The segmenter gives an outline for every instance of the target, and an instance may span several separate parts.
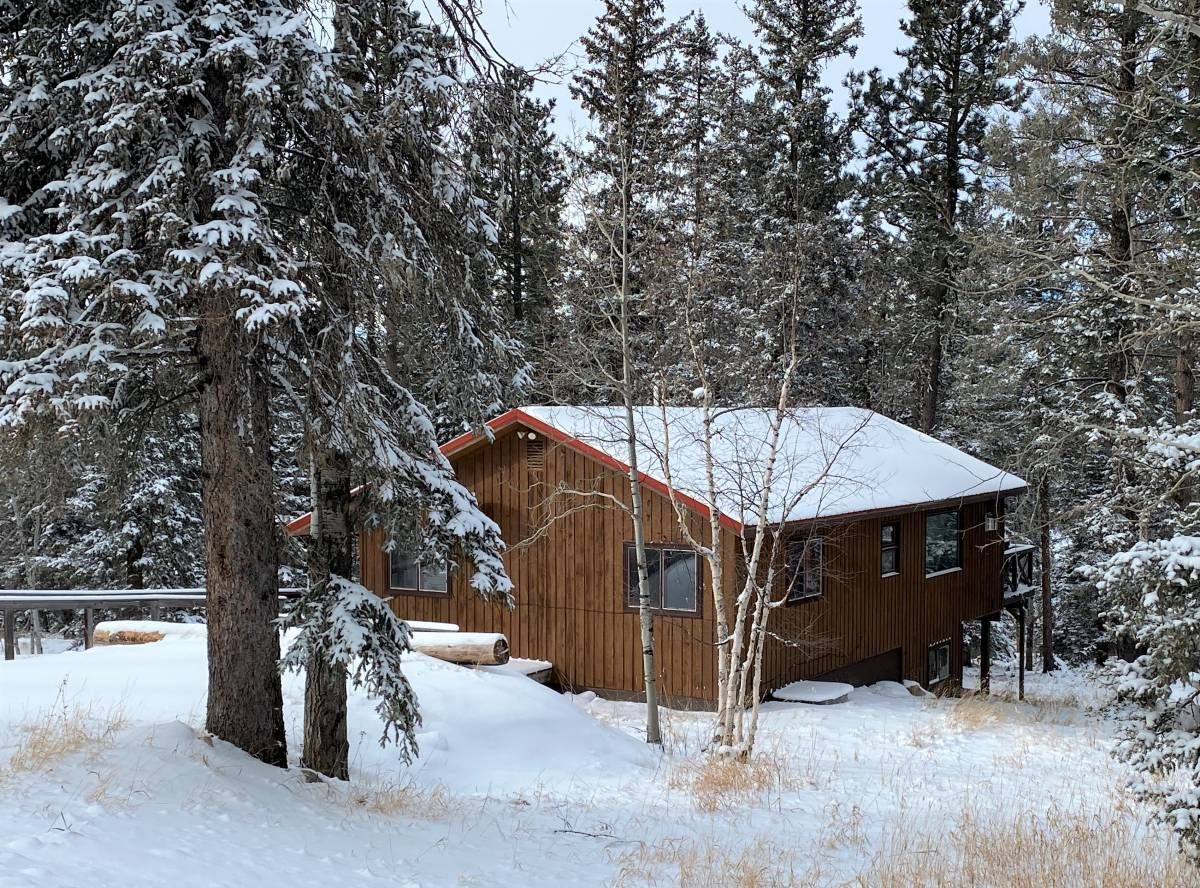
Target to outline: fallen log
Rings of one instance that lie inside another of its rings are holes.
[[[508,662],[510,654],[508,642],[505,636],[499,633],[433,632],[414,632],[412,636],[412,648],[425,655],[461,665],[502,665]]]

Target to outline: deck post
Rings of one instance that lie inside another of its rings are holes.
[[[161,618],[161,609],[159,603],[153,603],[150,607],[149,611],[150,619],[153,621],[159,621]]]
[[[1026,643],[1025,632],[1026,616],[1024,606],[1017,609],[1016,614],[1018,626],[1018,699],[1023,701],[1025,694],[1025,649]]]
[[[15,660],[16,653],[15,630],[15,613],[12,609],[6,608],[2,611],[3,621],[4,645],[4,657],[6,661]]]
[[[990,669],[992,653],[991,624],[990,619],[982,619],[981,626],[980,677],[980,692],[985,695],[990,693]]]
[[[95,626],[95,616],[94,609],[90,608],[84,608],[84,649],[90,649],[93,645],[93,638]]]

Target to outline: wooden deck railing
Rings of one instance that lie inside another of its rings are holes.
[[[1028,544],[1011,544],[1005,550],[1003,567],[1004,589],[1004,597],[1006,601],[1024,596],[1034,585],[1034,564],[1033,555],[1036,547]]]

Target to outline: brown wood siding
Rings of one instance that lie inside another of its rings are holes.
[[[773,632],[781,638],[768,641],[764,684],[774,688],[798,679],[822,676],[893,649],[902,650],[904,678],[925,684],[927,646],[949,638],[951,645],[951,683],[961,683],[962,668],[961,651],[961,624],[999,611],[1002,605],[1001,569],[1003,544],[1001,532],[985,533],[985,514],[998,511],[996,503],[975,501],[962,506],[962,569],[930,578],[925,576],[925,508],[894,515],[864,518],[849,523],[828,525],[811,531],[823,536],[825,573],[822,598],[783,607],[772,618]],[[881,576],[880,525],[890,522],[900,523],[900,572],[894,576]]]
[[[546,442],[543,473],[531,474],[526,463],[526,444],[509,427],[492,442],[453,459],[459,480],[474,492],[484,512],[497,522],[510,548],[505,557],[517,604],[513,612],[482,601],[469,590],[469,569],[461,566],[452,575],[450,596],[443,598],[394,593],[393,610],[403,618],[457,623],[464,630],[505,632],[514,657],[549,660],[554,666],[554,680],[565,688],[643,693],[639,617],[624,607],[623,547],[632,537],[632,521],[607,498],[629,505],[628,481],[624,476],[567,447]],[[710,578],[702,558],[701,616],[656,615],[655,628],[660,690],[665,700],[682,704],[715,699],[715,660]],[[668,498],[648,490],[645,494],[647,542],[687,545]],[[361,535],[363,583],[378,594],[389,596],[387,560],[378,531]],[[531,544],[521,542],[538,524],[535,513],[544,499],[533,485],[540,480],[546,490],[594,491],[602,496],[559,496],[551,504],[557,516]],[[727,584],[732,582],[736,540],[725,531]],[[707,519],[690,514],[689,527],[699,540],[707,540]]]
[[[637,694],[643,691],[638,615],[624,608],[623,544],[632,538],[632,521],[607,498],[629,505],[627,478],[564,445],[545,441],[544,470],[532,472],[526,461],[526,443],[512,426],[501,431],[492,443],[472,448],[452,457],[460,481],[475,493],[484,511],[498,523],[510,548],[504,559],[515,588],[516,607],[512,612],[484,602],[471,592],[467,567],[454,571],[448,597],[397,595],[392,599],[395,612],[403,618],[456,623],[468,631],[500,631],[509,638],[513,656],[551,661],[555,680],[564,687]],[[870,515],[823,527],[825,572],[823,598],[777,609],[768,628],[779,637],[768,642],[764,691],[797,679],[819,676],[897,648],[902,651],[904,677],[924,683],[927,645],[950,638],[952,679],[961,679],[961,623],[1002,609],[1000,533],[984,534],[983,519],[996,503],[973,502],[963,507],[963,569],[927,580],[924,573],[924,510],[916,509],[897,515]],[[715,700],[715,626],[707,566],[702,558],[701,616],[657,616],[655,624],[660,690],[667,704]],[[668,498],[645,491],[647,542],[685,543]],[[378,594],[389,596],[387,559],[378,533],[363,533],[360,540],[363,583]],[[900,576],[880,577],[880,523],[900,521]],[[538,526],[544,491],[561,488],[598,492],[602,497],[558,497],[553,504],[557,516],[544,533],[528,544],[521,543]],[[739,541],[730,531],[722,531],[726,595],[736,595],[741,555]],[[698,540],[707,540],[707,519],[689,512],[689,527]]]

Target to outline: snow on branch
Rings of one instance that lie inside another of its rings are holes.
[[[376,711],[385,727],[379,743],[395,742],[406,764],[419,754],[414,732],[421,722],[414,691],[402,671],[402,655],[411,649],[411,634],[408,626],[394,614],[386,602],[361,585],[345,578],[334,575],[325,586],[310,589],[280,622],[285,629],[297,629],[298,633],[280,663],[282,670],[301,672],[315,657],[345,669],[354,687],[363,689],[377,702]]]

